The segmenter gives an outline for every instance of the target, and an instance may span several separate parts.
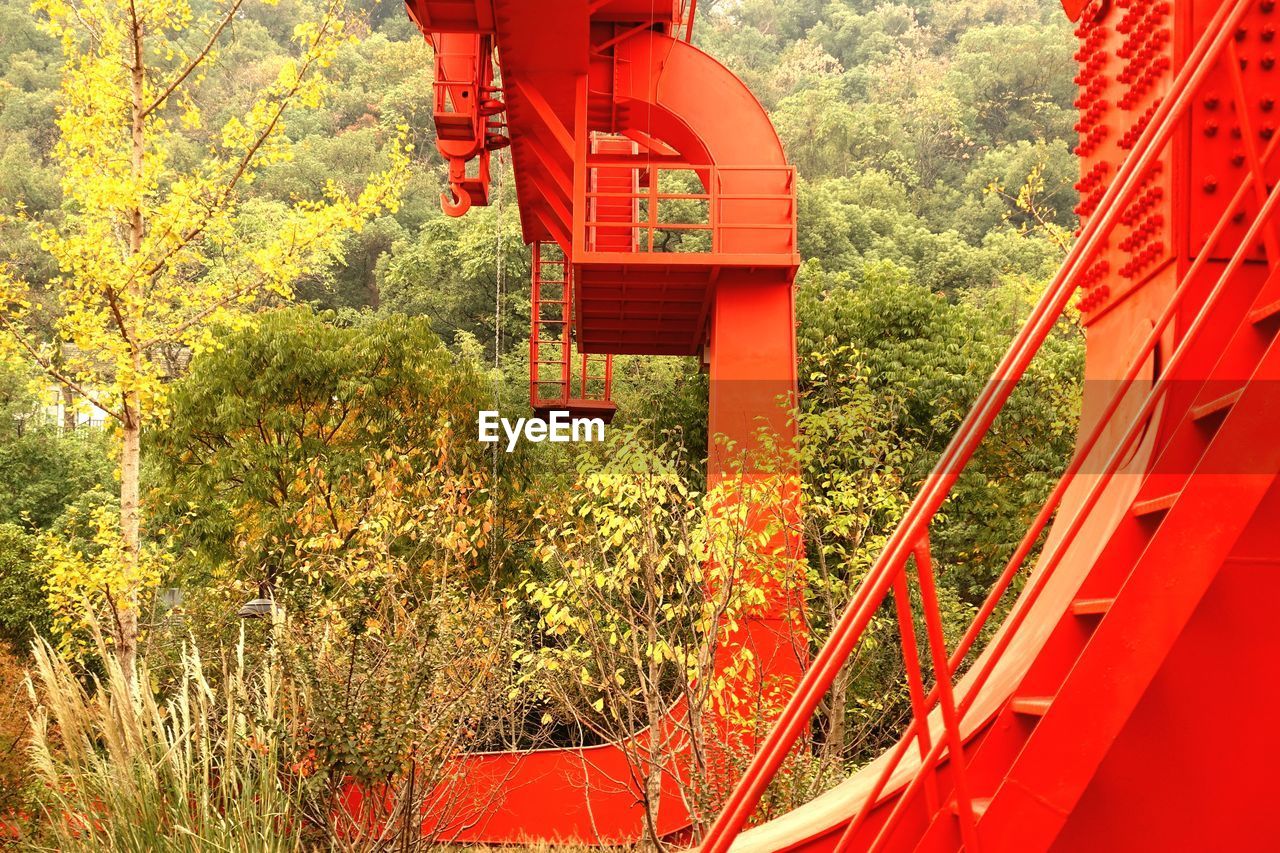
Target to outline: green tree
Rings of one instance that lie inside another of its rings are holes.
[[[14,523],[0,523],[0,639],[15,650],[26,650],[35,636],[47,635],[51,625],[51,616],[43,586],[43,580],[36,557],[37,547],[33,536]]]
[[[427,316],[440,339],[451,341],[461,331],[489,344],[489,355],[492,359],[495,345],[503,354],[528,339],[530,255],[522,240],[513,192],[506,188],[507,197],[490,207],[476,209],[460,220],[435,212],[416,233],[404,235],[380,261],[377,279],[382,307],[387,311]],[[501,184],[494,192],[504,192]],[[499,292],[502,305],[498,310]]]
[[[333,608],[350,621],[366,617],[365,589],[378,587],[389,574],[425,584],[435,577],[486,581],[490,557],[500,562],[502,543],[491,544],[494,506],[504,492],[493,480],[495,457],[475,439],[477,411],[487,406],[490,392],[482,374],[441,346],[425,320],[394,315],[362,319],[344,328],[305,308],[296,308],[264,314],[253,326],[231,335],[223,348],[200,355],[172,391],[170,424],[152,442],[159,479],[153,500],[165,513],[190,586],[214,585],[209,594],[226,606],[236,606],[250,590],[273,594],[299,614]],[[502,454],[499,474],[517,488],[519,459]]]
[[[213,63],[219,42],[239,12],[242,0],[229,0],[203,15],[195,32],[195,12],[188,3],[165,0],[99,0],[86,4],[39,0],[34,7],[65,53],[59,103],[57,156],[68,213],[39,223],[42,244],[58,262],[56,340],[42,340],[38,333],[48,322],[31,320],[42,283],[30,281],[11,265],[0,267],[0,328],[8,347],[114,418],[119,434],[118,547],[104,549],[114,560],[63,565],[61,576],[88,575],[67,588],[98,591],[127,673],[137,649],[139,601],[150,576],[142,538],[140,463],[142,434],[164,397],[159,353],[167,347],[209,345],[211,327],[267,293],[286,297],[294,280],[332,261],[345,234],[394,203],[406,157],[393,143],[390,166],[353,197],[332,186],[321,203],[272,206],[241,204],[241,188],[251,182],[262,165],[288,157],[292,147],[284,131],[286,113],[320,104],[327,87],[322,73],[343,42],[342,0],[332,0],[312,22],[296,27],[297,52],[258,93],[245,115],[229,119],[193,161],[179,155],[184,140],[202,126],[204,114],[192,95]],[[64,341],[75,348],[65,359]]]
[[[912,281],[892,265],[866,266],[858,280],[811,265],[805,268],[798,295],[801,378],[821,372],[821,357],[835,345],[849,344],[858,354],[868,389],[887,400],[897,418],[889,428],[910,449],[903,477],[912,494],[931,467],[990,374],[1030,303],[1016,281],[1000,287],[991,298],[952,302]],[[976,603],[999,571],[1073,450],[1083,367],[1083,339],[1077,326],[1064,319],[995,424],[992,435],[958,483],[950,507],[943,512],[934,535],[940,564],[964,600]]]
[[[540,551],[541,563],[530,568],[507,606],[532,613],[534,629],[526,647],[517,651],[518,684],[542,698],[551,710],[543,719],[618,745],[626,758],[629,784],[644,806],[646,840],[660,847],[661,791],[673,781],[681,786],[698,833],[717,809],[716,798],[743,746],[738,733],[756,732],[775,714],[779,695],[791,686],[766,682],[749,647],[725,647],[746,618],[760,617],[767,588],[795,578],[795,562],[769,545],[780,529],[774,519],[790,515],[779,504],[782,491],[765,478],[728,478],[708,493],[690,489],[683,475],[685,448],[678,439],[654,438],[645,424],[610,433],[606,456],[582,456],[575,487],[548,509]],[[641,740],[632,736],[646,728],[650,736]]]
[[[1057,17],[1051,25],[1022,23],[987,26],[966,31],[959,39],[952,64],[948,72],[948,86],[966,113],[966,125],[974,138],[983,143],[996,146],[1021,139],[1068,139],[1077,116],[1072,103],[1077,91],[1072,77],[1074,42],[1065,15]]]

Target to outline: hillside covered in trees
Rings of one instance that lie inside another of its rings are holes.
[[[130,94],[97,65],[73,63],[113,37],[113,2],[0,1],[0,596],[0,824],[51,846],[128,849],[120,820],[83,833],[49,815],[86,813],[96,801],[162,835],[170,814],[144,805],[166,787],[217,803],[229,789],[180,767],[119,787],[88,749],[124,724],[89,696],[135,688],[120,659],[123,610],[132,613],[144,702],[138,727],[180,699],[219,721],[219,696],[242,696],[249,725],[209,724],[229,777],[254,786],[276,771],[296,782],[192,828],[211,847],[238,833],[269,832],[280,809],[295,815],[281,848],[339,834],[331,805],[344,779],[397,782],[409,763],[435,769],[450,752],[612,740],[676,701],[714,702],[696,669],[709,641],[701,568],[728,536],[705,510],[707,380],[691,360],[620,357],[614,377],[620,412],[604,445],[535,445],[504,454],[474,441],[477,409],[527,407],[530,266],[507,162],[499,156],[495,203],[453,220],[438,208],[446,171],[433,146],[430,48],[394,0],[259,0],[144,4],[166,35],[148,47],[157,78],[181,81],[147,113],[149,172],[130,171],[127,141],[101,127]],[[1075,223],[1073,36],[1056,0],[702,0],[694,41],[745,80],[769,112],[799,173],[800,272],[797,288],[807,621],[817,647],[1070,244]],[[1079,327],[1064,320],[940,519],[935,541],[949,628],[969,619],[1068,456],[1074,436],[1084,349]],[[823,707],[810,761],[789,774],[768,808],[802,802],[877,753],[907,707],[904,675],[872,649],[850,664]],[[129,208],[134,193],[186,240],[176,244],[96,214]],[[131,297],[117,273],[154,250],[151,284]],[[285,616],[250,622],[235,618],[244,602],[269,593]],[[29,666],[42,710],[28,727],[19,671]],[[155,750],[195,734],[154,725]],[[653,633],[665,639],[636,660],[629,638]]]

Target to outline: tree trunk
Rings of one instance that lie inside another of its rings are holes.
[[[137,382],[143,374],[143,357],[125,316],[118,311],[115,316],[119,332],[131,354],[132,374],[122,392],[123,409],[120,472],[120,530],[125,588],[117,593],[115,605],[117,654],[129,684],[134,684],[139,629],[138,622],[141,575],[140,566],[140,537],[139,478],[141,438],[143,415]],[[141,186],[144,173],[146,112],[144,26],[132,5],[132,61],[130,70],[131,132],[131,171],[137,185]],[[137,198],[128,213],[129,254],[135,256],[141,253],[145,228],[141,197]]]
[[[77,429],[77,417],[75,396],[70,387],[63,385],[61,389],[62,407],[63,405],[61,426],[64,434],[71,434]]]
[[[114,604],[116,623],[115,629],[116,651],[127,679],[133,684],[138,641],[138,629],[140,565],[140,515],[139,504],[140,484],[139,480],[141,433],[141,412],[136,392],[125,396],[124,421],[121,430],[122,436],[120,470],[120,532],[122,547],[123,572],[126,588],[117,592]]]
[[[847,701],[852,674],[850,662],[846,662],[839,670],[830,690],[827,723],[826,741],[823,750],[832,762],[838,762],[843,755],[847,733]]]

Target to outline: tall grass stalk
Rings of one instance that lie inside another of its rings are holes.
[[[302,848],[296,796],[281,773],[285,725],[280,673],[272,655],[259,671],[246,672],[243,632],[233,661],[224,664],[212,684],[197,650],[184,650],[178,677],[162,703],[153,696],[146,664],[140,662],[134,689],[115,655],[100,647],[106,674],[85,685],[48,644],[39,640],[34,647],[34,667],[28,682],[35,706],[30,754],[49,833],[40,842],[45,848],[69,851],[294,851]]]

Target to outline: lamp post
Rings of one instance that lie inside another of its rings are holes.
[[[274,599],[258,596],[244,603],[237,612],[238,619],[258,619],[271,617],[276,607]]]

